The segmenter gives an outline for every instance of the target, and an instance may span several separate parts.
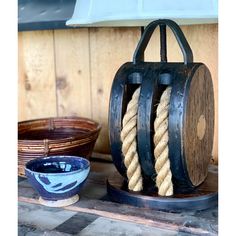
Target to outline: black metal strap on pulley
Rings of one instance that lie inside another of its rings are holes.
[[[145,29],[134,53],[133,59],[133,63],[136,64],[140,62],[144,61],[144,53],[147,46],[154,31],[157,26],[160,26],[161,46],[161,61],[163,62],[167,62],[166,38],[166,27],[167,25],[171,29],[174,34],[183,54],[184,60],[184,64],[192,63],[193,61],[193,54],[191,49],[180,27],[173,21],[165,19],[160,19],[162,20],[157,20],[150,23]]]
[[[139,103],[138,108],[137,135],[137,139],[139,158],[143,174],[144,182],[147,178],[147,182],[153,181],[155,179],[156,173],[154,166],[154,156],[153,152],[154,148],[153,142],[154,128],[155,112],[156,106],[159,102],[161,95],[165,88],[164,86],[159,83],[167,80],[170,84],[173,76],[173,73],[167,71],[171,71],[169,64],[167,62],[167,54],[166,31],[166,26],[168,25],[174,33],[183,53],[185,65],[193,61],[192,51],[183,33],[180,28],[175,22],[168,20],[157,20],[148,25],[145,29],[142,35],[134,54],[134,58],[133,63],[137,65],[144,60],[144,54],[145,50],[156,27],[160,25],[160,53],[161,63],[155,63],[160,66],[155,68],[157,69],[149,71],[143,79],[141,86]],[[143,61],[146,65],[149,63]]]

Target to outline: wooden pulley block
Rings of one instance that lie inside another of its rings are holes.
[[[122,143],[121,139],[122,121],[128,104],[136,88],[140,87],[140,94],[138,102],[137,127],[137,149],[143,177],[143,193],[147,193],[155,189],[155,181],[156,172],[154,166],[155,166],[153,137],[154,133],[154,121],[156,114],[156,108],[163,92],[169,85],[171,89],[170,101],[168,114],[168,133],[169,139],[168,143],[170,164],[174,189],[174,193],[191,192],[206,179],[208,172],[208,167],[212,155],[214,122],[214,96],[211,75],[206,65],[193,62],[193,56],[192,51],[183,33],[178,25],[174,22],[170,20],[156,20],[148,25],[145,29],[134,53],[133,62],[128,62],[122,65],[116,74],[113,83],[110,96],[109,119],[109,131],[112,159],[119,173],[126,179],[126,168],[124,164],[124,157],[122,153]],[[160,27],[160,38],[161,62],[144,62],[144,53],[150,39],[157,25]],[[184,62],[167,62],[166,33],[166,25],[170,28],[174,34],[183,54]]]

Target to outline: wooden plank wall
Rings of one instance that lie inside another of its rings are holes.
[[[107,123],[108,117],[108,108],[111,84],[115,74],[122,63],[130,61],[140,36],[140,28],[83,28],[81,29],[55,30],[24,32],[19,32],[18,37],[19,50],[18,109],[18,121],[43,117],[72,115],[85,116],[96,120],[101,123],[103,127],[98,140],[96,144],[95,151],[103,153],[109,153],[108,129]],[[213,151],[214,160],[217,164],[218,156],[218,130],[217,126],[218,110],[218,25],[214,24],[211,25],[203,25],[181,26],[184,33],[193,51],[195,61],[202,62],[208,66],[211,72],[214,84],[215,99],[216,107],[216,120],[214,146]],[[155,31],[145,55],[147,61],[155,61],[159,60],[159,32]],[[168,31],[168,61],[182,61],[182,55],[172,33]]]

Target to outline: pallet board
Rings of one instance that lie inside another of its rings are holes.
[[[91,162],[91,172],[87,181],[80,195],[80,201],[70,206],[65,207],[62,209],[85,213],[89,213],[117,220],[131,222],[159,228],[172,230],[180,233],[188,233],[196,235],[217,235],[218,222],[217,218],[218,212],[217,207],[212,208],[204,211],[183,211],[180,213],[166,212],[148,209],[139,208],[123,204],[114,203],[110,201],[106,194],[106,178],[116,170],[112,164],[105,163]],[[27,180],[22,180],[18,184],[18,200],[21,202],[25,202],[33,204],[39,204],[38,198],[38,194],[32,189]]]

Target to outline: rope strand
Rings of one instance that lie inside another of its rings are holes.
[[[121,131],[122,151],[122,152],[124,156],[124,163],[127,169],[128,184],[128,188],[133,191],[141,191],[143,188],[143,181],[141,173],[141,168],[137,151],[137,144],[136,140],[137,132],[137,119],[138,103],[140,92],[140,86],[134,93],[131,100],[130,101],[127,106],[127,109],[122,122],[123,127]]]
[[[158,194],[162,196],[169,196],[173,195],[173,191],[172,174],[170,168],[170,162],[168,157],[169,153],[168,144],[169,137],[168,136],[168,115],[169,103],[170,99],[171,87],[168,87],[164,92],[161,97],[160,102],[157,108],[156,113],[156,118],[154,122],[154,129],[155,133],[153,138],[154,142],[155,169],[157,174],[156,181],[156,185],[158,188]],[[129,103],[128,103],[126,112],[123,118],[122,123],[123,127],[121,131],[122,151],[124,158],[124,163],[127,169],[128,184],[128,188],[133,191],[141,191],[143,188],[143,179],[141,173],[141,168],[138,155],[136,138],[137,134],[137,119],[138,103],[140,92],[140,87],[136,89]]]
[[[158,194],[162,196],[169,196],[173,195],[173,191],[172,174],[170,168],[169,154],[168,141],[169,140],[168,133],[168,112],[170,99],[171,87],[167,87],[167,88],[163,93],[156,111],[156,118],[154,122],[154,132],[155,130],[154,139],[154,147],[155,165],[155,169],[157,174],[156,181],[156,185],[158,188]]]

